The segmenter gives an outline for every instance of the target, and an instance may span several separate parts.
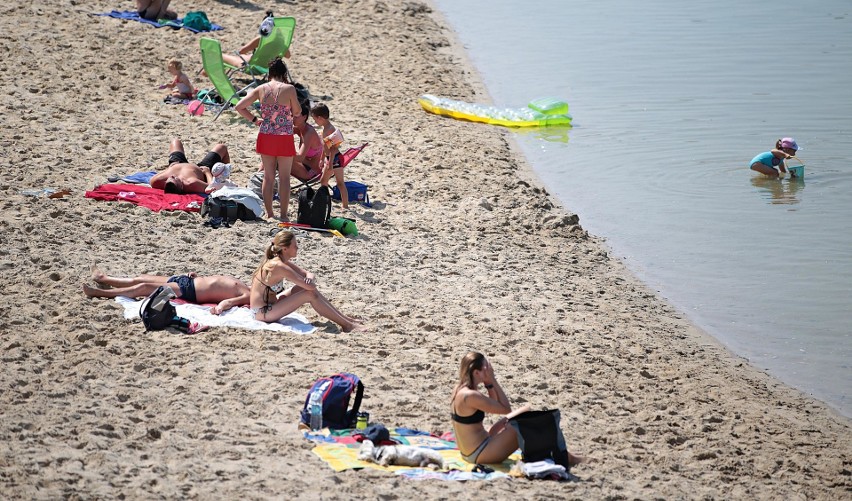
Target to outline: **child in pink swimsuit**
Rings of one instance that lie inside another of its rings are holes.
[[[170,95],[172,97],[180,99],[192,99],[195,95],[195,91],[187,75],[182,72],[182,63],[175,59],[173,59],[168,62],[168,71],[174,76],[174,80],[170,83],[161,85],[160,89],[168,88],[173,89]]]

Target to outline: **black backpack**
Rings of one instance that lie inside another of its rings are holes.
[[[207,197],[203,202],[200,211],[201,217],[218,218],[222,218],[229,223],[233,223],[237,220],[250,221],[257,219],[256,214],[246,206],[236,201],[215,197]]]
[[[171,304],[170,299],[175,297],[174,291],[168,286],[159,286],[153,293],[143,300],[140,309],[140,315],[146,331],[159,330],[163,330],[171,325],[177,316],[175,307]]]
[[[309,186],[301,190],[298,197],[298,208],[297,223],[301,224],[305,224],[315,228],[327,228],[331,212],[331,196],[329,190],[326,186],[321,186],[316,190]]]
[[[172,288],[168,286],[160,286],[143,301],[140,307],[140,316],[146,331],[163,330],[169,327],[174,327],[185,333],[189,333],[191,326],[190,320],[177,315],[175,306],[171,304],[170,299],[177,297]]]

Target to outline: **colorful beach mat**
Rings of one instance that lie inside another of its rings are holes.
[[[151,25],[158,28],[168,26],[178,29],[182,28],[197,33],[202,31],[183,25],[183,20],[181,19],[171,20],[161,23],[157,21],[145,19],[140,16],[137,11],[124,11],[112,10],[111,12],[91,14],[97,16],[105,16],[120,19],[140,22]],[[209,31],[214,31],[223,30],[223,27],[214,23],[211,23],[211,27]]]
[[[438,451],[444,459],[446,470],[438,471],[426,468],[398,466],[382,466],[375,463],[359,460],[358,455],[361,444],[353,436],[358,430],[338,430],[330,433],[327,429],[317,433],[303,432],[306,438],[319,444],[311,450],[324,461],[336,472],[352,469],[369,468],[391,472],[412,479],[467,480],[491,480],[499,478],[508,478],[508,473],[514,463],[522,458],[517,451],[500,465],[488,465],[496,471],[489,473],[472,472],[474,465],[464,461],[454,442],[414,430],[399,428],[391,432],[391,439],[401,444],[427,448]]]

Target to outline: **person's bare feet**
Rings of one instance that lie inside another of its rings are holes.
[[[82,288],[84,293],[87,297],[91,297],[95,294],[98,289],[89,286],[85,284],[83,284]]]
[[[96,265],[92,265],[91,270],[91,280],[99,284],[102,284],[106,276]]]
[[[588,459],[586,457],[574,455],[569,452],[568,451],[569,461],[569,465],[574,466],[579,464],[588,462]]]
[[[365,332],[369,330],[368,326],[360,323],[355,322],[351,322],[349,328],[344,327],[342,332]]]

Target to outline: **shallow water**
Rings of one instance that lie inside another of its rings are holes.
[[[589,231],[602,237],[636,274],[729,348],[788,383],[852,416],[852,156],[852,2],[829,0],[807,5],[791,1],[716,2],[519,0],[436,0],[483,78],[496,106],[516,107],[538,97],[557,96],[569,101],[574,128],[513,133],[540,178]],[[769,180],[747,169],[749,160],[784,136],[794,136],[803,148],[798,154],[806,164],[804,180]]]

